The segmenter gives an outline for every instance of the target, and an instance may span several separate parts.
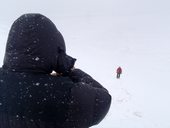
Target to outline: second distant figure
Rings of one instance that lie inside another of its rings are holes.
[[[120,74],[122,74],[122,68],[120,67],[118,67],[116,71],[117,75],[117,79],[121,78],[120,77]]]

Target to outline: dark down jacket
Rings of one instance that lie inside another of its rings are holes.
[[[79,69],[72,69],[75,63],[75,59],[67,55],[64,40],[61,34],[50,20],[46,17],[40,14],[25,14],[18,18],[13,24],[9,33],[4,60],[3,66],[0,70],[0,128],[86,128],[99,123],[104,118],[108,111],[111,103],[111,97],[106,89],[102,86],[90,76]],[[50,73],[54,71],[58,72],[61,75],[53,76]]]

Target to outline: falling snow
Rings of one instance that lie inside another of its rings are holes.
[[[37,86],[38,86],[41,84],[39,83],[34,84]]]
[[[38,61],[41,59],[38,57],[36,57],[35,60]]]

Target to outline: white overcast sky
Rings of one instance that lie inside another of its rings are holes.
[[[170,0],[1,0],[0,5],[0,26],[6,26],[6,28],[10,28],[10,26],[16,18],[25,13],[40,13],[45,15],[51,19],[54,23],[58,25],[56,21],[63,18],[69,21],[71,16],[71,19],[79,17],[83,19],[89,17],[93,17],[97,16],[104,19],[106,17],[111,17],[113,21],[118,19],[127,20],[122,25],[121,23],[118,29],[124,28],[128,26],[136,28],[137,27],[141,27],[140,32],[142,32],[142,28],[145,28],[144,32],[153,33],[157,32],[157,35],[162,34],[166,35],[166,36],[170,34]]]
[[[84,31],[79,29],[83,29],[87,28],[87,26],[91,26],[88,31],[92,31],[96,30],[99,34],[101,30],[102,31],[109,31],[106,38],[111,38],[110,40],[118,42],[114,40],[120,36],[121,40],[127,38],[132,40],[136,39],[139,43],[140,40],[150,42],[151,38],[152,42],[158,42],[159,44],[166,41],[166,46],[170,40],[170,0],[1,0],[0,5],[0,32],[1,44],[6,42],[7,35],[11,25],[19,16],[25,13],[40,13],[46,16],[52,20],[61,31],[64,35],[66,41],[70,41],[69,35],[72,34],[76,36],[82,35],[82,40],[84,40],[84,35],[80,33]],[[92,20],[89,22],[87,21]],[[85,28],[82,27],[86,26]]]
[[[114,41],[120,34],[120,38],[123,39],[127,38],[132,40],[136,39],[139,42],[142,38],[142,41],[153,42],[158,42],[159,44],[166,41],[166,46],[170,40],[170,0],[1,0],[0,5],[0,32],[1,44],[6,42],[6,38],[11,25],[19,16],[25,13],[40,13],[46,16],[52,20],[63,34],[67,42],[70,41],[69,35],[73,33],[74,36],[82,35],[82,40],[84,40],[84,35],[80,32],[84,32],[79,29],[85,29],[88,26],[92,25],[88,31],[93,31],[95,28],[98,33],[101,31],[110,31],[106,38],[111,38],[110,40]],[[89,19],[92,20],[88,23]],[[85,28],[82,27],[86,26]]]
[[[84,16],[91,15],[89,16],[97,15],[124,16],[147,15],[155,15],[159,17],[157,18],[164,18],[169,20],[170,18],[169,13],[170,15],[170,7],[169,9],[170,1],[168,0],[1,0],[0,9],[0,21],[2,22],[3,20],[8,21],[12,19],[13,18],[15,18],[24,13],[34,12],[38,12],[42,13],[51,17],[56,16]]]

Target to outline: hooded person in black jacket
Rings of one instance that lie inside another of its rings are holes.
[[[111,101],[111,97],[106,89],[90,76],[79,69],[73,68],[76,60],[66,54],[65,42],[61,34],[52,22],[46,17],[40,14],[25,14],[18,18],[13,24],[9,33],[4,60],[3,66],[0,70],[0,128],[72,128],[86,128],[98,124],[106,115],[110,107]],[[56,71],[60,75],[56,76],[49,75],[52,71]]]

